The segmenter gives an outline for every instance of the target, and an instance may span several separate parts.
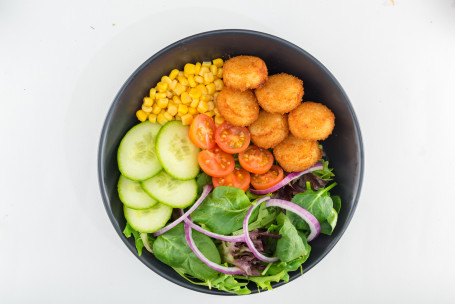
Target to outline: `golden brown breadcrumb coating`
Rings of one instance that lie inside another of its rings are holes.
[[[314,140],[325,140],[332,132],[335,125],[335,116],[332,111],[323,104],[312,102],[305,102],[289,113],[288,118],[290,131],[295,136],[303,139]]]
[[[265,62],[260,58],[252,56],[239,56],[228,59],[224,64],[223,69],[223,79],[225,86],[238,90],[243,91],[260,87],[264,85],[267,79],[268,73]]]
[[[236,90],[226,87],[224,87],[220,92],[216,100],[218,110],[222,116],[225,120],[233,125],[238,126],[247,126],[254,122],[258,118],[259,112],[259,107],[255,96],[251,90],[241,91]]]
[[[305,170],[313,166],[322,156],[322,152],[317,141],[313,141],[301,139],[296,137],[292,135],[290,135],[273,149],[273,153],[277,161],[284,170],[288,172],[295,172]]]
[[[250,136],[251,134],[251,139],[256,146],[263,148],[272,148],[281,142],[288,136],[289,132],[288,123],[286,115],[279,114],[269,113],[265,111],[261,110],[258,119],[249,126]]]

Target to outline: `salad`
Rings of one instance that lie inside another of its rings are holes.
[[[258,289],[272,289],[271,282],[289,281],[289,272],[299,270],[310,255],[311,242],[321,234],[331,235],[336,226],[342,200],[328,192],[336,186],[333,171],[324,157],[323,148],[319,141],[329,137],[334,127],[334,115],[325,105],[309,101],[303,102],[303,81],[285,73],[269,76],[265,62],[254,56],[236,56],[224,62],[221,58],[208,62],[185,65],[183,72],[175,69],[163,77],[144,99],[141,109],[135,113],[140,122],[126,133],[118,148],[117,161],[121,173],[118,183],[118,195],[124,206],[124,214],[127,221],[123,234],[134,239],[138,254],[153,254],[157,259],[173,268],[181,276],[192,283],[236,294],[250,294],[249,283],[255,283]]]

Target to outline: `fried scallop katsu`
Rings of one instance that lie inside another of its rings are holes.
[[[267,80],[268,74],[267,68],[265,62],[260,58],[252,56],[237,56],[226,61],[223,67],[223,79],[225,86],[242,91],[258,88],[263,86]]]
[[[317,141],[304,140],[291,135],[290,135],[273,149],[273,153],[278,163],[285,171],[292,172],[303,171],[313,166],[322,156],[322,152]]]
[[[286,115],[270,113],[261,110],[258,119],[249,126],[250,136],[251,134],[251,139],[256,146],[263,148],[272,148],[281,142],[287,137],[289,133],[288,122]]]
[[[335,116],[332,111],[322,104],[313,102],[305,102],[289,113],[288,118],[290,131],[295,136],[302,139],[313,140],[324,140],[331,134],[335,125]]]
[[[259,113],[259,106],[254,93],[250,90],[243,91],[236,90],[226,87],[224,87],[220,92],[216,100],[218,111],[225,120],[235,126],[247,126],[257,120]]]
[[[283,114],[291,111],[299,105],[304,94],[303,81],[289,74],[282,73],[270,76],[264,86],[255,90],[255,94],[259,104],[266,112]]]

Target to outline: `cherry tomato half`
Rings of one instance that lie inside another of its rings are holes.
[[[232,172],[226,176],[222,177],[213,177],[212,179],[213,185],[214,187],[225,186],[230,186],[238,188],[244,191],[245,191],[249,188],[250,180],[250,173],[242,168],[235,167],[233,172]]]
[[[272,154],[269,150],[257,147],[258,146],[249,146],[247,149],[239,154],[239,161],[241,166],[249,172],[257,174],[261,174],[265,173],[272,167],[274,159]]]
[[[229,174],[233,171],[235,166],[235,162],[233,156],[223,151],[216,146],[215,148],[210,150],[204,150],[198,153],[198,161],[201,168],[204,172],[213,177],[221,177],[225,176]]]
[[[202,149],[213,149],[216,145],[214,137],[215,133],[215,124],[212,118],[207,115],[203,114],[199,114],[192,122],[189,129],[189,137],[193,144]]]
[[[259,174],[253,174],[251,178],[251,185],[257,190],[264,190],[274,186],[280,182],[284,178],[283,169],[277,165],[273,165],[269,171],[263,174],[257,175]]]
[[[250,134],[247,128],[244,127],[234,126],[228,123],[224,123],[216,128],[215,135],[215,140],[220,149],[228,153],[234,154],[235,153],[239,153],[245,150],[249,146],[250,140]]]

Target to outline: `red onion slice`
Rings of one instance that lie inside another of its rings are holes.
[[[240,235],[228,236],[215,233],[207,230],[196,224],[192,221],[190,216],[188,216],[188,217],[184,219],[184,222],[189,225],[193,229],[198,231],[210,237],[224,241],[229,242],[244,242],[244,235]]]
[[[255,194],[258,195],[262,195],[274,192],[291,182],[293,180],[302,176],[303,175],[314,171],[323,169],[323,163],[319,162],[312,167],[306,170],[298,172],[294,172],[289,174],[281,181],[275,185],[269,188],[264,190],[260,190],[250,189],[250,192]]]
[[[251,251],[255,257],[264,262],[268,263],[272,263],[279,260],[277,257],[267,257],[260,253],[255,247],[249,236],[248,225],[249,219],[254,210],[264,201],[271,199],[268,195],[257,200],[256,204],[252,206],[251,206],[246,215],[243,222],[244,240]]]
[[[193,205],[189,210],[176,220],[170,224],[163,228],[153,233],[153,236],[158,236],[165,233],[166,232],[173,228],[188,217],[203,201],[207,196],[213,188],[213,186],[211,185],[205,185],[203,188],[203,192],[199,198]]]
[[[219,272],[230,275],[239,275],[243,274],[243,272],[240,268],[236,267],[228,267],[217,264],[211,261],[203,255],[197,247],[192,237],[192,229],[189,223],[185,223],[185,237],[188,244],[192,250],[200,260],[204,263],[209,267]]]
[[[273,207],[273,206],[282,208],[292,212],[298,215],[309,225],[311,232],[307,239],[308,242],[316,238],[319,234],[321,230],[321,227],[318,220],[309,212],[303,208],[296,204],[288,201],[277,199],[271,199],[266,202],[266,207]]]

